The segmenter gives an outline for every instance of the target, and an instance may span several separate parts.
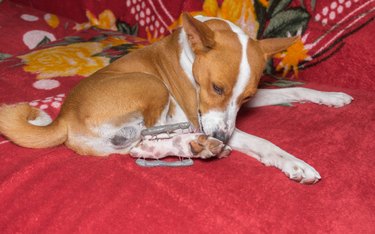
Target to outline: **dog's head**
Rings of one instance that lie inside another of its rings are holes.
[[[229,22],[219,19],[199,16],[194,18],[188,14],[183,14],[182,19],[184,37],[186,38],[187,43],[183,44],[183,53],[192,53],[186,57],[192,61],[191,75],[196,83],[199,106],[199,116],[202,131],[206,134],[214,137],[226,143],[234,131],[237,113],[241,105],[250,100],[255,95],[259,81],[268,59],[273,55],[286,49],[295,42],[296,38],[280,38],[274,39],[254,40],[248,37],[240,28]]]

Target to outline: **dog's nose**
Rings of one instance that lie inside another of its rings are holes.
[[[228,137],[224,131],[218,131],[214,132],[212,136],[217,139],[223,142],[224,143],[226,143],[228,141]]]

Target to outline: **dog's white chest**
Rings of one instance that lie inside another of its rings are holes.
[[[171,104],[175,105],[174,112],[167,116],[167,124],[171,124],[185,122],[189,122],[189,121],[185,113],[182,109],[180,105],[171,97]]]

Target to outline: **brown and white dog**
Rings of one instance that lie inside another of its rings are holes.
[[[80,154],[102,156],[115,153],[126,154],[138,144],[141,138],[140,134],[143,129],[158,125],[188,122],[205,134],[191,134],[179,139],[180,153],[190,154],[203,158],[220,154],[225,150],[227,145],[257,159],[265,164],[274,166],[282,170],[289,178],[304,183],[316,183],[321,177],[316,170],[303,161],[284,151],[270,142],[243,132],[235,128],[236,115],[242,104],[251,107],[271,105],[289,102],[312,102],[331,106],[340,107],[351,102],[352,98],[344,93],[322,92],[304,88],[290,88],[274,90],[257,90],[258,83],[267,60],[274,54],[284,50],[294,43],[297,38],[286,38],[258,40],[251,39],[237,26],[227,21],[214,18],[199,16],[194,18],[187,14],[183,14],[183,27],[161,41],[127,55],[82,81],[71,91],[64,103],[58,117],[51,123],[47,123],[37,126],[39,121],[43,119],[43,112],[26,104],[4,105],[0,108],[0,132],[15,143],[21,146],[33,148],[44,148],[63,144]],[[172,153],[176,145],[171,143],[170,149]]]

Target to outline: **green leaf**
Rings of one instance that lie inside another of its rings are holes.
[[[0,61],[4,60],[11,57],[13,56],[11,54],[1,53],[0,54]]]
[[[254,6],[257,18],[258,24],[259,22],[259,27],[257,35],[257,39],[261,39],[263,34],[264,30],[267,20],[267,9],[258,1],[260,0],[254,0]]]
[[[304,0],[300,0],[300,3],[302,8],[306,8],[304,4]]]
[[[111,56],[110,59],[110,63],[111,63],[122,57],[124,55],[113,55],[115,56]]]
[[[280,106],[293,107],[293,104],[291,103],[282,103],[274,105],[275,106]]]
[[[126,34],[131,35],[137,35],[138,31],[138,26],[137,24],[133,26],[131,26],[127,23],[123,21],[117,20],[116,24],[118,31],[119,31]]]
[[[36,48],[41,47],[39,46],[45,45],[51,42],[51,40],[46,36],[37,44]]]
[[[99,31],[103,34],[107,36],[115,35],[116,36],[120,36],[124,34],[118,31],[103,31],[97,30]]]
[[[105,52],[101,52],[91,55],[93,57],[101,56],[102,57],[109,57],[109,54]]]
[[[273,60],[274,59],[269,59],[266,64],[265,72],[263,73],[268,74],[273,74],[275,71]]]
[[[292,9],[288,9],[281,12],[272,17],[266,29],[265,29],[263,37],[266,38],[282,37],[286,37],[288,32],[292,35],[296,35],[298,30],[302,28],[302,35],[306,29],[310,16],[306,10],[302,8],[294,8]]]
[[[287,8],[287,7],[291,2],[293,0],[271,0],[269,9],[268,10],[268,14],[270,14],[273,18],[273,16]]]
[[[131,44],[127,43],[129,44],[124,44],[112,47],[110,48],[117,51],[127,51],[135,46],[133,45],[135,44]]]
[[[139,30],[138,24],[136,24],[131,28],[131,32],[132,34],[130,35],[137,36],[138,34],[138,28]]]
[[[316,4],[316,0],[311,0],[310,4],[313,11],[315,11]]]
[[[89,41],[96,42],[102,41],[106,39],[107,37],[108,39],[108,36],[104,34],[100,34],[100,35],[95,36],[89,39]]]
[[[284,79],[280,79],[274,82],[265,82],[264,84],[268,86],[283,87],[281,88],[290,87],[304,85],[304,83],[302,82],[293,81]]]
[[[58,41],[60,42],[56,42],[42,45],[40,47],[46,48],[48,47],[63,46],[67,45],[72,44],[71,42],[63,41]]]
[[[64,39],[66,42],[75,43],[79,42],[83,42],[84,40],[82,37],[78,36],[68,36],[64,37]]]

